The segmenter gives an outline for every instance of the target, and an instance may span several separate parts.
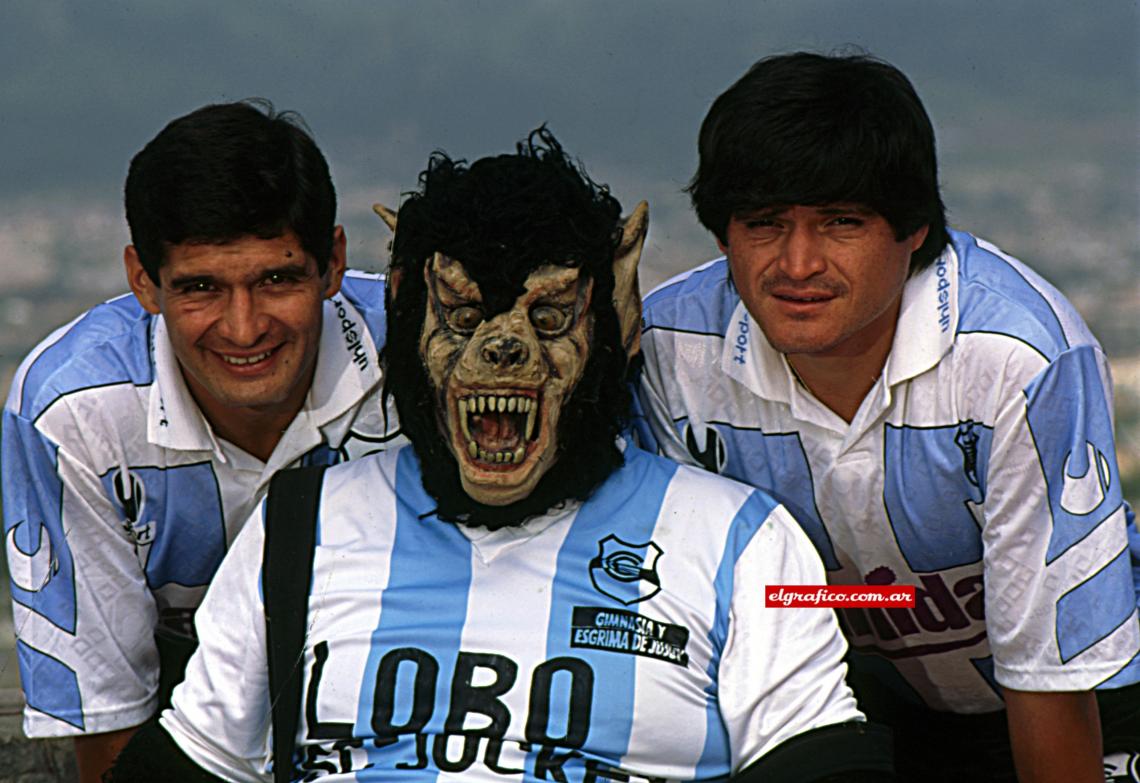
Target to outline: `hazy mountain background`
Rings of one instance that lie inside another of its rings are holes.
[[[49,330],[125,287],[120,258],[127,236],[119,200],[129,158],[169,120],[205,103],[261,96],[302,114],[332,164],[354,267],[382,269],[388,233],[368,209],[377,200],[396,205],[436,147],[469,159],[504,150],[544,121],[599,181],[608,182],[627,209],[644,197],[651,204],[651,228],[641,275],[646,287],[714,255],[716,247],[694,220],[681,190],[695,169],[695,132],[711,100],[760,56],[802,48],[824,51],[857,46],[899,65],[913,80],[937,126],[945,200],[953,223],[983,235],[1029,263],[1071,295],[1115,360],[1122,464],[1134,483],[1140,472],[1140,123],[1140,8],[1135,0],[1107,0],[1087,5],[1051,0],[942,0],[795,0],[736,2],[490,2],[319,0],[313,2],[5,0],[0,17],[0,376],[5,388],[19,358]],[[14,659],[0,651],[0,685],[14,682]]]

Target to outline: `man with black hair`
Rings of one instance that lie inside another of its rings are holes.
[[[689,189],[699,218],[726,255],[669,282],[647,298],[642,339],[646,363],[640,386],[644,439],[663,453],[767,490],[787,506],[819,550],[833,584],[916,585],[916,607],[840,611],[851,650],[852,683],[867,714],[894,726],[899,775],[914,780],[1012,780],[1015,764],[1022,781],[1101,780],[1102,740],[1105,771],[1137,766],[1140,733],[1140,623],[1137,612],[1140,537],[1121,493],[1113,443],[1110,371],[1100,346],[1064,296],[1029,269],[982,239],[946,228],[931,124],[913,86],[896,67],[869,57],[798,53],[762,59],[714,102],[700,130],[699,167]]]
[[[29,737],[75,736],[81,780],[96,781],[131,733],[166,699],[194,642],[191,618],[224,554],[277,469],[299,463],[332,463],[379,447],[393,434],[395,414],[386,419],[379,398],[383,313],[381,279],[345,272],[345,232],[335,224],[336,199],[326,160],[296,117],[253,102],[204,106],[169,124],[132,160],[124,192],[131,241],[124,254],[130,293],[97,306],[52,334],[30,354],[17,372],[3,419],[3,506],[19,663],[26,704],[24,728]]]
[[[631,401],[626,372],[639,344],[636,267],[648,224],[644,202],[623,222],[617,200],[587,177],[543,127],[510,154],[464,163],[437,153],[397,216],[377,208],[396,231],[390,275],[386,378],[412,446],[332,468],[324,478],[300,666],[304,678],[294,756],[273,761],[278,780],[383,780],[396,779],[651,780],[864,781],[891,780],[889,737],[865,725],[843,680],[845,647],[832,611],[766,609],[762,584],[821,581],[824,570],[809,541],[785,510],[759,491],[641,451],[621,440]],[[112,770],[114,783],[159,779],[260,781],[267,779],[269,714],[282,692],[269,692],[264,609],[277,587],[263,563],[264,519],[256,511],[221,569],[197,617],[202,643],[161,722],[138,734]]]

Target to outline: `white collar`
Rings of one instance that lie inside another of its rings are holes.
[[[299,445],[307,450],[323,441],[340,442],[352,423],[352,416],[345,416],[360,400],[379,385],[381,377],[376,348],[362,316],[341,293],[324,303],[320,340],[314,378],[304,405],[278,446],[293,440],[292,434],[299,429],[307,430]],[[150,391],[147,428],[149,441],[161,447],[177,450],[212,451],[222,463],[228,461],[209,424],[189,392],[171,344],[162,315],[155,319],[151,341],[151,352],[156,375]],[[277,463],[277,448],[269,463]],[[291,463],[295,457],[289,457],[283,464]]]

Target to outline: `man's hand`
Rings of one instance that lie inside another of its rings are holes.
[[[104,774],[111,766],[123,748],[138,729],[138,726],[126,729],[104,733],[80,736],[75,738],[75,748],[79,783],[101,783]]]
[[[1029,692],[1004,689],[1010,737],[1015,765],[1020,783],[1103,783],[1104,778],[1102,766],[1103,753],[1100,725],[1095,695],[1092,691],[1074,692]]]

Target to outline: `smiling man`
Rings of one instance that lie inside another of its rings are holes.
[[[345,271],[345,235],[335,223],[336,200],[326,161],[297,120],[265,106],[237,103],[205,107],[170,123],[131,162],[124,192],[132,242],[123,255],[133,293],[99,305],[49,336],[20,366],[5,410],[3,429],[3,506],[21,677],[26,699],[24,730],[31,737],[75,735],[81,780],[96,781],[133,730],[165,700],[194,641],[191,619],[224,553],[278,469],[299,463],[327,464],[382,447],[394,437],[395,415],[386,416],[380,402],[377,350],[383,343],[383,282]]]
[[[1140,740],[1140,633],[1134,575],[1140,576],[1140,537],[1122,496],[1113,443],[1111,388],[1105,355],[1069,302],[1038,275],[982,239],[946,228],[931,123],[911,84],[899,70],[872,58],[799,53],[763,59],[715,101],[700,130],[700,166],[689,190],[699,218],[726,256],[683,275],[647,297],[643,341],[646,364],[639,390],[648,425],[641,433],[664,453],[767,490],[787,506],[817,546],[833,584],[916,585],[915,609],[852,609],[840,613],[852,651],[852,683],[868,716],[894,726],[899,775],[908,780],[1007,780],[1038,781],[1102,780],[1104,769],[1136,769]]]

